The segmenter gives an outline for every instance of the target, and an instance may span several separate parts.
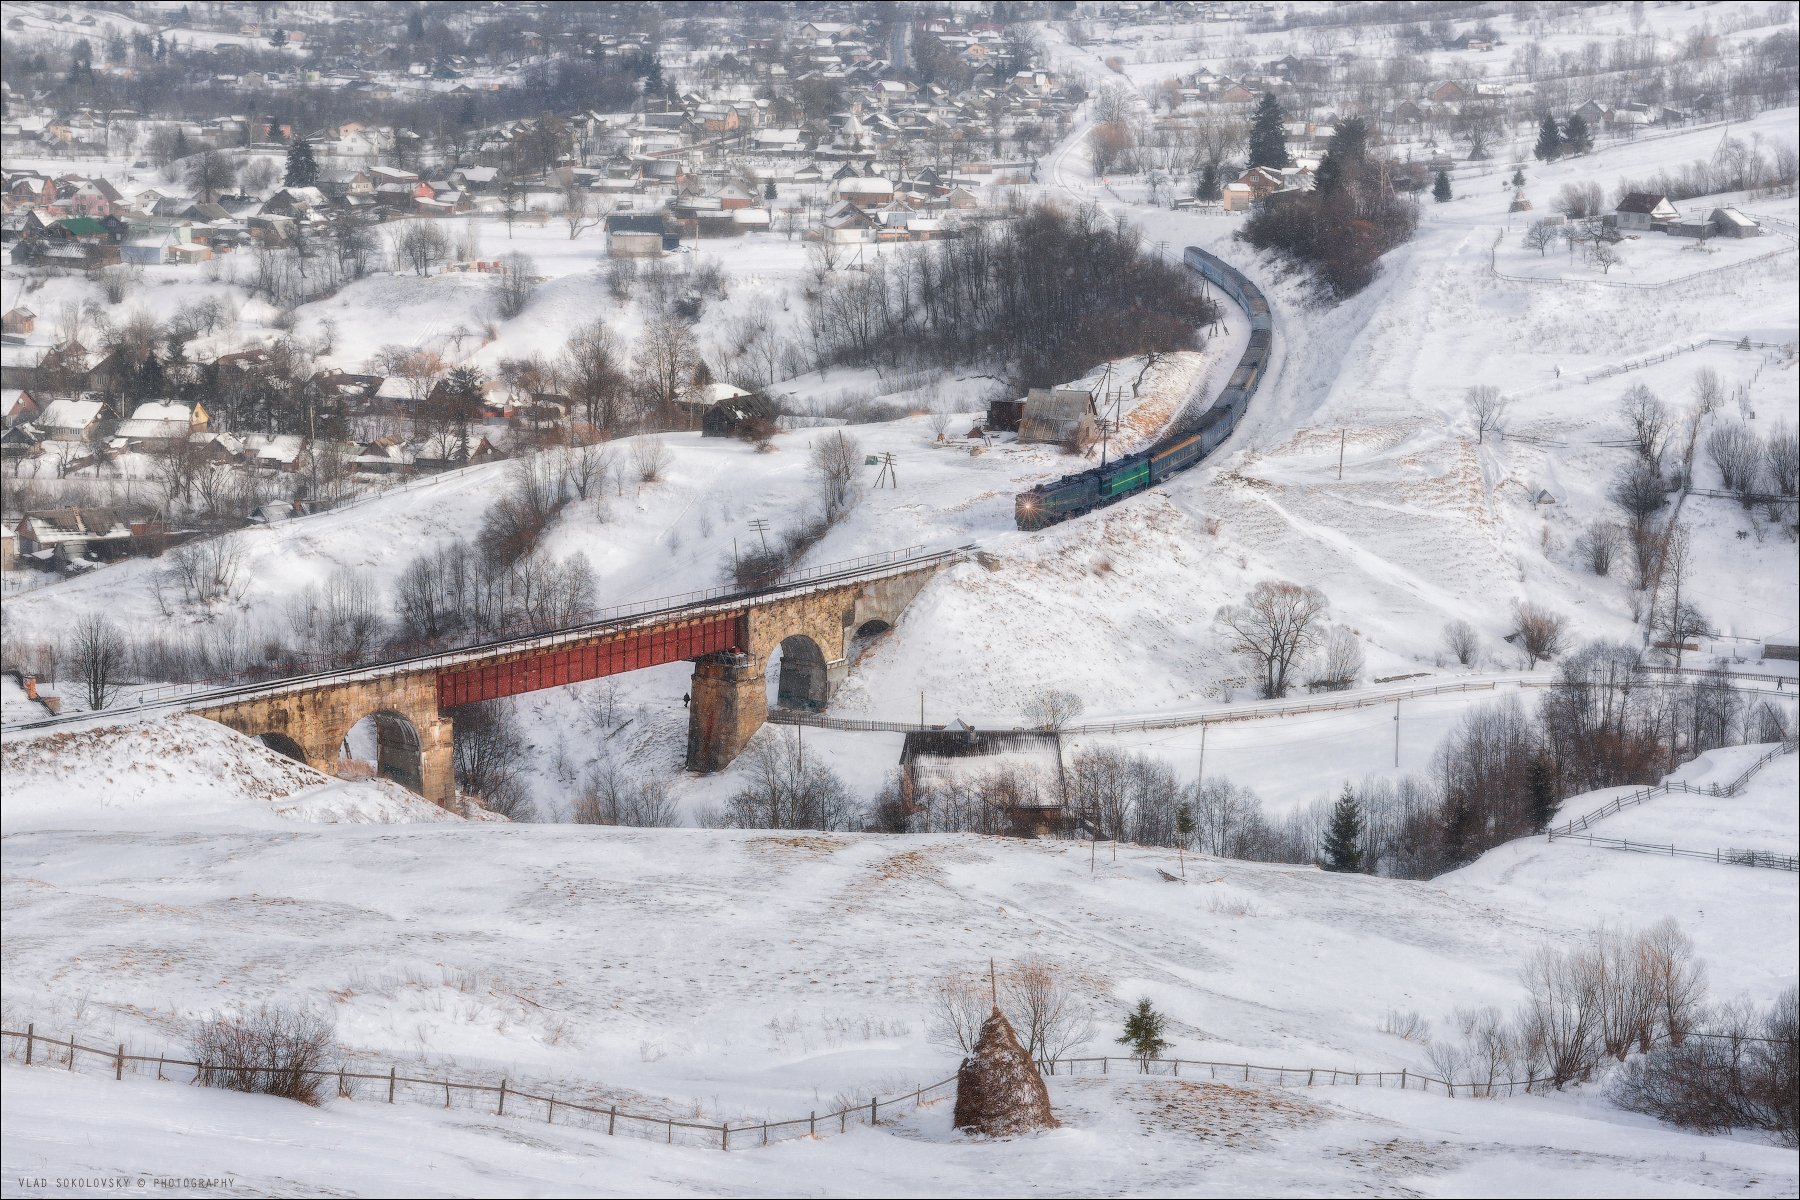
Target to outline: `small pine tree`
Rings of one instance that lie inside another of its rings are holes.
[[[1585,154],[1593,148],[1592,134],[1585,120],[1578,113],[1570,116],[1565,126],[1564,141],[1568,152],[1575,154]]]
[[[778,199],[778,193],[776,181],[772,178],[766,182],[764,190],[764,200],[772,200]]]
[[[1257,107],[1249,137],[1249,166],[1256,167],[1286,168],[1294,165],[1286,148],[1282,109],[1272,93],[1265,93]]]
[[[1515,188],[1519,188],[1525,186],[1526,180],[1522,168],[1517,168],[1512,176],[1511,185]]]
[[[1364,826],[1359,806],[1352,788],[1347,782],[1334,807],[1330,823],[1323,838],[1321,867],[1327,871],[1341,873],[1360,873],[1363,869],[1360,841]]]
[[[1204,201],[1218,201],[1222,194],[1219,164],[1209,160],[1202,167],[1197,181],[1195,194],[1198,199]]]
[[[1548,828],[1556,813],[1558,804],[1548,763],[1540,754],[1534,757],[1529,764],[1527,778],[1527,789],[1531,803],[1535,826],[1538,832],[1542,832]]]
[[[1534,151],[1535,157],[1541,161],[1548,162],[1554,161],[1561,156],[1564,150],[1563,139],[1554,117],[1546,112],[1540,120],[1540,132]]]
[[[1453,198],[1450,181],[1446,171],[1440,170],[1436,175],[1432,193],[1435,201],[1439,203],[1447,202]]]
[[[1124,1022],[1123,1034],[1116,1042],[1130,1048],[1132,1055],[1144,1063],[1158,1058],[1172,1044],[1163,1037],[1166,1021],[1165,1017],[1154,1010],[1148,997],[1139,1000],[1135,1009],[1128,1013]]]
[[[1181,865],[1182,875],[1185,879],[1185,847],[1191,843],[1195,830],[1195,823],[1190,805],[1185,801],[1179,804],[1176,815],[1176,824],[1178,855]]]
[[[316,185],[320,173],[310,143],[303,138],[296,136],[289,146],[286,157],[284,176],[284,187],[310,187]]]

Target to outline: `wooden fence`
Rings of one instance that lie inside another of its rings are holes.
[[[391,1067],[381,1073],[347,1068],[298,1070],[250,1064],[209,1063],[129,1052],[124,1044],[108,1049],[38,1034],[32,1024],[23,1031],[0,1030],[0,1038],[9,1043],[5,1055],[29,1065],[61,1066],[64,1070],[107,1071],[120,1082],[128,1075],[207,1086],[230,1074],[289,1075],[314,1078],[341,1098],[371,1098],[377,1102],[427,1103],[446,1109],[458,1108],[578,1127],[605,1134],[729,1151],[797,1137],[847,1132],[853,1126],[878,1124],[883,1113],[920,1105],[945,1097],[956,1081],[954,1076],[887,1099],[872,1097],[866,1102],[801,1118],[715,1123],[631,1111],[513,1085],[508,1079],[490,1082],[415,1076]]]
[[[1795,858],[1762,851],[1740,849],[1692,850],[1666,845],[1635,843],[1625,839],[1598,838],[1585,833],[1592,825],[1627,808],[1638,806],[1659,795],[1678,792],[1724,798],[1737,795],[1759,771],[1769,763],[1800,748],[1800,739],[1789,738],[1761,756],[1729,783],[1699,786],[1670,780],[1620,796],[1597,809],[1547,831],[1549,841],[1572,839],[1582,840],[1589,844],[1635,852],[1694,858],[1728,864],[1800,871]]]
[[[297,1069],[262,1065],[213,1063],[133,1053],[122,1042],[114,1048],[83,1045],[74,1039],[38,1034],[30,1023],[23,1031],[0,1030],[7,1057],[29,1065],[110,1074],[116,1082],[130,1076],[201,1086],[228,1086],[215,1081],[228,1075],[313,1077],[341,1099],[370,1099],[378,1103],[426,1103],[440,1107],[576,1126],[594,1132],[724,1151],[765,1146],[778,1141],[848,1132],[852,1127],[879,1125],[883,1114],[918,1107],[951,1096],[956,1075],[893,1097],[789,1119],[714,1123],[630,1111],[517,1087],[504,1077],[496,1083],[409,1075],[391,1066],[385,1072],[333,1069]],[[1511,1095],[1555,1082],[1549,1079],[1451,1081],[1410,1070],[1372,1071],[1317,1067],[1274,1067],[1250,1063],[1161,1058],[1153,1060],[1102,1056],[1039,1060],[1037,1066],[1044,1077],[1148,1075],[1190,1080],[1300,1087],[1337,1086],[1399,1087],[1457,1098]]]
[[[1761,255],[1656,283],[1639,283],[1623,281],[1520,276],[1499,271],[1497,267],[1497,249],[1505,237],[1506,230],[1498,232],[1490,252],[1490,275],[1505,281],[1539,285],[1585,287],[1595,287],[1652,292],[1731,272],[1739,272],[1750,266],[1793,253],[1797,247],[1791,242]],[[1778,233],[1786,241],[1791,235]]]

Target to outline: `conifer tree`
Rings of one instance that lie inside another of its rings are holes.
[[[1218,201],[1221,197],[1222,191],[1218,164],[1210,160],[1203,164],[1197,182],[1195,195],[1200,201]]]
[[[1558,808],[1558,804],[1548,764],[1540,754],[1533,758],[1528,767],[1527,786],[1536,829],[1541,832],[1548,828]]]
[[[1125,1020],[1123,1036],[1117,1039],[1118,1043],[1129,1047],[1133,1056],[1146,1063],[1159,1057],[1172,1044],[1163,1037],[1166,1018],[1155,1010],[1147,997],[1139,1000],[1135,1009],[1128,1013]]]
[[[1347,782],[1334,807],[1331,819],[1322,842],[1323,859],[1321,866],[1327,871],[1342,873],[1360,873],[1363,869],[1360,841],[1363,830],[1363,822],[1358,803],[1350,786]]]
[[[1294,164],[1286,148],[1283,126],[1283,113],[1273,94],[1265,93],[1257,107],[1249,137],[1249,166],[1254,167],[1286,168]]]
[[[1522,167],[1515,170],[1511,181],[1513,188],[1519,188],[1525,186],[1526,180]]]
[[[310,143],[303,138],[296,136],[289,146],[286,157],[284,179],[284,187],[310,187],[317,185],[319,170]]]
[[[1585,154],[1593,148],[1592,134],[1584,118],[1578,113],[1570,116],[1565,125],[1564,141],[1568,152],[1575,154]]]
[[[1563,139],[1554,117],[1546,112],[1540,121],[1540,132],[1534,151],[1535,157],[1541,161],[1550,162],[1560,157],[1563,152]]]
[[[1453,199],[1451,186],[1447,171],[1439,170],[1436,175],[1433,190],[1433,197],[1436,202],[1443,203]]]

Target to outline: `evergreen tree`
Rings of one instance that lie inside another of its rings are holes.
[[[776,181],[771,177],[765,184],[764,193],[764,199],[772,201],[778,198],[778,193]]]
[[[1432,196],[1436,202],[1441,203],[1447,202],[1453,198],[1451,186],[1447,171],[1441,170],[1436,173]]]
[[[191,151],[184,130],[178,128],[174,139],[172,155],[175,159],[181,159],[187,157]]]
[[[1158,1058],[1172,1044],[1163,1037],[1166,1018],[1154,1010],[1149,998],[1141,998],[1134,1010],[1128,1013],[1125,1020],[1123,1036],[1117,1039],[1118,1043],[1129,1047],[1133,1056],[1145,1062]]]
[[[1358,803],[1350,785],[1346,783],[1340,796],[1334,807],[1331,820],[1323,839],[1323,870],[1341,873],[1357,873],[1363,870],[1360,841],[1363,830],[1363,822]]]
[[[1585,120],[1578,113],[1570,116],[1565,126],[1564,140],[1569,153],[1583,154],[1591,150],[1593,146],[1592,134]]]
[[[1536,830],[1541,833],[1548,828],[1558,808],[1558,803],[1549,766],[1543,756],[1539,755],[1533,758],[1528,768],[1527,785]]]
[[[1522,168],[1517,168],[1512,176],[1511,185],[1515,188],[1520,188],[1524,186],[1526,181]]]
[[[1534,151],[1535,157],[1541,161],[1548,162],[1555,161],[1563,152],[1563,140],[1555,119],[1551,114],[1545,112],[1540,123],[1540,132]]]
[[[451,438],[449,461],[464,463],[468,461],[472,450],[471,425],[480,413],[483,378],[479,369],[464,366],[452,369],[445,377],[444,384],[449,401],[448,422]]]
[[[284,179],[284,187],[310,187],[316,185],[319,175],[319,169],[308,141],[296,136],[287,150]]]
[[[661,91],[664,86],[663,70],[659,59],[653,57],[650,61],[644,79],[644,95],[649,96]]]
[[[1254,167],[1286,168],[1294,164],[1286,148],[1283,127],[1283,113],[1273,94],[1265,93],[1257,106],[1249,138],[1249,166]]]
[[[421,12],[416,10],[409,15],[407,23],[409,41],[416,42],[422,40],[424,33],[424,24]]]
[[[84,38],[78,41],[74,48],[68,78],[69,83],[82,86],[91,85],[93,81],[92,60],[92,48],[88,40]]]
[[[1222,194],[1219,165],[1210,160],[1202,166],[1197,183],[1195,194],[1198,199],[1204,201],[1218,201]]]

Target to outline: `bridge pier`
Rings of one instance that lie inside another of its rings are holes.
[[[731,763],[767,719],[765,663],[741,653],[727,651],[696,659],[690,692],[690,722],[686,761],[687,769],[704,773],[719,771]]]

